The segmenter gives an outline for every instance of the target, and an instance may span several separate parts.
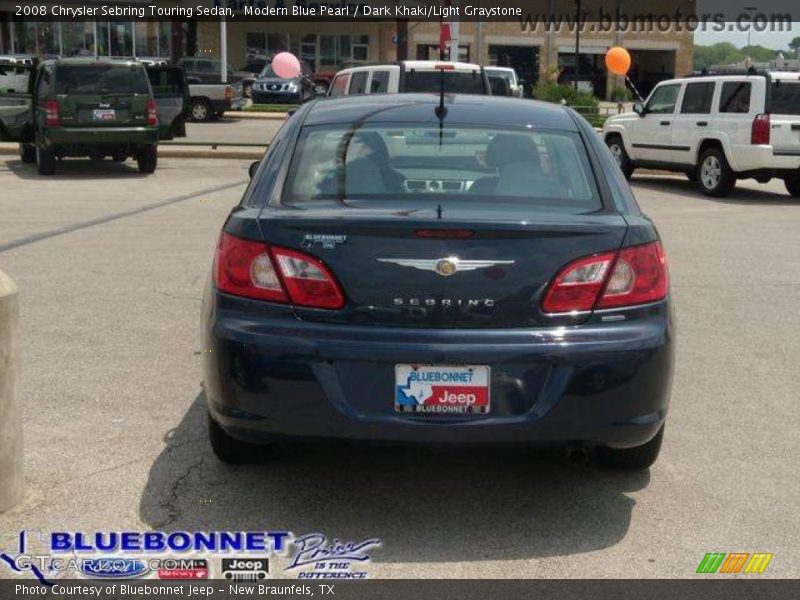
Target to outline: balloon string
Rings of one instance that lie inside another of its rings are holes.
[[[630,86],[633,90],[641,102],[645,102],[643,98],[634,84],[627,74],[624,76],[626,81]]]

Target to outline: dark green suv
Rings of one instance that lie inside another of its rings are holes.
[[[185,123],[188,107],[188,90],[182,70],[178,67],[162,66],[148,66],[136,61],[77,58],[47,60],[32,69],[27,93],[12,92],[0,95],[0,140],[20,142],[20,156],[24,162],[37,162],[39,173],[49,175],[55,172],[58,159],[65,157],[89,157],[97,161],[109,156],[118,162],[134,156],[142,173],[153,173],[157,165],[157,143],[162,140],[185,136]]]

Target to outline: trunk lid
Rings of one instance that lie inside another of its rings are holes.
[[[413,206],[408,202],[363,209],[351,201],[348,208],[322,202],[301,211],[267,207],[262,213],[260,223],[267,243],[303,251],[322,260],[336,277],[348,301],[344,311],[332,311],[296,308],[297,317],[312,321],[409,327],[526,327],[553,321],[541,313],[540,302],[547,285],[563,266],[575,258],[620,247],[628,225],[619,214],[604,212],[585,214],[535,211],[511,205],[499,205],[491,213],[474,203],[450,201],[440,215],[429,203]]]

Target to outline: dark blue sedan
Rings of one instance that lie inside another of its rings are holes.
[[[662,441],[673,371],[673,333],[666,258],[654,224],[641,213],[615,161],[587,122],[566,106],[490,97],[426,95],[375,95],[309,102],[286,122],[258,167],[243,198],[223,227],[203,308],[204,364],[211,444],[220,460],[242,463],[255,455],[256,445],[283,439],[337,438],[426,443],[505,443],[561,445],[596,455],[602,465],[644,469],[655,461]]]

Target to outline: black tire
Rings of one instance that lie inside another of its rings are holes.
[[[136,156],[138,167],[140,172],[146,174],[151,174],[156,170],[158,157],[156,145],[149,145],[141,149]]]
[[[208,122],[214,115],[212,107],[208,100],[200,98],[201,99],[193,99],[190,108],[190,117],[193,122]]]
[[[726,159],[723,151],[719,148],[710,148],[701,153],[696,169],[696,175],[699,187],[706,195],[714,197],[726,197],[732,192],[736,184],[736,175]]]
[[[630,180],[634,170],[634,167],[625,149],[622,139],[619,135],[610,135],[606,140],[606,144],[617,162],[623,174],[627,180]]]
[[[52,175],[56,173],[57,163],[55,152],[53,147],[43,148],[40,143],[36,142],[35,148],[37,167],[39,174],[44,175]]]
[[[19,143],[19,153],[21,160],[25,163],[36,163],[36,149],[33,144],[25,143]]]
[[[784,179],[785,186],[788,192],[792,197],[796,198],[800,197],[800,175],[792,177],[788,177]]]
[[[240,441],[227,434],[209,413],[207,418],[208,426],[208,432],[210,444],[215,455],[219,460],[227,464],[244,464],[256,461],[263,450],[261,446]]]
[[[605,468],[617,469],[636,470],[646,469],[655,463],[660,451],[663,440],[664,432],[664,427],[663,425],[654,438],[645,444],[637,447],[622,449],[617,449],[605,447],[599,447],[597,450],[597,460],[599,465]]]

